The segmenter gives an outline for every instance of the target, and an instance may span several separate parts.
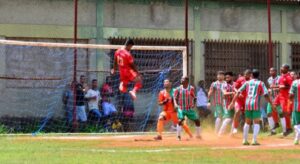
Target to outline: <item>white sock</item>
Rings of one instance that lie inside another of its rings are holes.
[[[221,123],[221,118],[216,118],[215,123],[215,133],[218,133]]]
[[[257,137],[260,130],[260,125],[258,124],[254,124],[253,129],[253,141],[256,142],[257,141]]]
[[[285,118],[280,118],[281,123],[283,132],[286,132],[286,122]]]
[[[298,141],[299,139],[300,134],[299,133],[298,129],[298,125],[296,125],[294,126],[295,136],[295,141]]]
[[[275,123],[273,117],[268,117],[268,122],[271,130],[275,127]]]
[[[201,130],[200,126],[198,127],[196,127],[196,136],[200,136],[201,132]]]
[[[227,126],[231,121],[231,119],[229,118],[225,118],[227,119],[223,120],[223,122],[218,134],[219,135],[220,135],[224,134]]]
[[[298,133],[298,134],[297,138],[299,142],[300,138],[300,125],[296,125],[296,129]],[[297,133],[296,132],[296,134],[297,134]]]
[[[177,128],[177,137],[180,136],[181,137],[182,126],[178,125],[177,124],[176,130]]]
[[[246,122],[244,125],[243,132],[243,139],[246,141],[248,141],[248,136],[250,125],[249,126]]]

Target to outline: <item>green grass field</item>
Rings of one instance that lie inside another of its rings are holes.
[[[173,137],[169,138],[165,142],[149,141],[134,142],[133,137],[125,138],[109,139],[109,136],[104,139],[97,139],[97,135],[90,138],[61,139],[58,137],[51,138],[24,136],[2,136],[0,139],[0,163],[57,163],[87,163],[116,164],[157,163],[184,164],[213,163],[295,163],[299,163],[300,159],[300,150],[298,146],[287,145],[282,147],[276,147],[276,145],[271,147],[264,147],[263,145],[259,147],[242,147],[239,143],[232,146],[212,145],[205,144],[211,141],[182,141],[182,144]],[[290,140],[283,140],[282,143],[289,143]],[[265,136],[259,139],[264,141]]]

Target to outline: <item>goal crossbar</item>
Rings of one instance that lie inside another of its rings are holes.
[[[63,43],[43,42],[18,41],[14,40],[6,40],[0,39],[0,45],[6,45],[25,46],[43,47],[62,48],[75,48],[94,49],[99,49],[106,50],[117,49],[123,47],[123,45],[115,45],[95,44],[83,44]],[[168,51],[182,51],[183,67],[183,76],[187,76],[188,75],[187,62],[187,54],[186,47],[184,46],[140,46],[136,45],[131,49],[134,50],[149,50]]]

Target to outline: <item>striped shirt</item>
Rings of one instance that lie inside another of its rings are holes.
[[[224,91],[227,84],[225,81],[221,82],[220,81],[216,81],[212,83],[210,87],[213,91],[213,94],[211,98],[213,106],[214,105],[221,105],[222,107],[224,100],[224,98],[223,89]]]
[[[174,96],[176,99],[180,109],[183,110],[191,110],[194,106],[194,101],[196,97],[195,95],[195,91],[194,87],[190,85],[185,89],[184,89],[182,85],[177,88],[176,88],[174,92]]]
[[[233,95],[226,95],[228,96],[224,96],[224,106],[227,110],[228,108],[228,107],[232,101],[233,97]],[[227,83],[225,87],[224,88],[226,92],[234,92],[234,83],[232,84]]]
[[[280,76],[276,76],[274,79],[272,76],[268,78],[268,83],[269,87],[273,85],[276,86],[280,85],[279,84],[279,80]],[[277,91],[273,89],[271,89],[272,91],[271,90],[271,95],[270,95],[272,99],[273,101],[278,94],[279,92],[277,89]]]
[[[289,92],[289,94],[294,95],[293,101],[293,105],[294,111],[300,112],[300,102],[299,104],[300,100],[300,80],[297,80],[293,81],[291,88]]]
[[[247,95],[245,109],[248,110],[260,110],[260,99],[262,95],[268,95],[268,91],[264,83],[264,82],[261,81],[257,79],[251,79],[251,80],[246,82],[238,91],[240,93],[244,91],[246,91]]]

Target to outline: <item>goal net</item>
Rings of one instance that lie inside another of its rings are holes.
[[[0,89],[1,93],[0,98],[0,133],[37,133],[41,132],[45,133],[84,132],[136,132],[155,131],[157,117],[161,110],[157,103],[157,97],[159,92],[163,87],[163,83],[164,79],[169,78],[173,83],[174,87],[178,86],[183,75],[187,75],[187,57],[185,47],[173,46],[134,46],[131,52],[135,59],[135,62],[143,78],[143,88],[138,92],[136,101],[132,101],[128,93],[123,94],[119,92],[119,88],[120,78],[118,72],[111,76],[110,71],[113,65],[113,60],[116,49],[121,48],[121,45],[76,44],[64,43],[34,42],[7,40],[0,40]],[[82,119],[84,114],[75,107],[78,102],[76,97],[78,97],[76,90],[81,76],[82,85],[86,93],[91,87],[92,80],[97,79],[98,89],[102,98],[99,102],[99,113],[92,112],[88,105],[87,100],[83,102],[84,109],[87,119]],[[133,86],[129,83],[129,89]]]

